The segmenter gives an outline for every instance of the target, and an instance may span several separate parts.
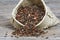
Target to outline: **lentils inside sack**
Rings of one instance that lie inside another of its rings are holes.
[[[24,7],[22,6],[18,8],[16,16],[16,20],[17,20],[24,25],[26,26],[23,26],[13,32],[12,34],[14,34],[17,35],[15,34],[22,36],[35,36],[39,35],[44,31],[41,30],[37,27],[36,26],[43,18],[45,14],[45,10],[41,7],[39,7],[35,5],[30,5],[32,6],[26,6]]]

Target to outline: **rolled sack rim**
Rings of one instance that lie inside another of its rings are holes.
[[[22,26],[26,26],[24,25],[17,20],[16,21],[15,14],[16,13],[18,8],[23,1],[24,0],[20,0],[16,7],[14,8],[12,13],[12,17],[14,20],[16,22]],[[47,9],[44,1],[42,0],[41,0],[43,4],[45,11],[45,16],[43,18],[36,26],[38,26],[44,21],[47,14],[46,8]]]

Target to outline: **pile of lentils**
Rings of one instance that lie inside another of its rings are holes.
[[[45,12],[44,8],[41,7],[43,6],[39,7],[35,5],[31,5],[29,6],[24,6],[26,7],[21,6],[18,8],[16,16],[16,20],[17,20],[24,25],[26,26],[21,26],[20,28],[15,30],[12,34],[14,35],[25,36],[38,36],[42,34],[43,33],[45,32],[40,29],[38,29],[40,28],[36,26],[43,18],[45,14]]]

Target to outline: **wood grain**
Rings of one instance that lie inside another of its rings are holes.
[[[14,27],[10,24],[9,19],[10,19],[12,15],[11,14],[13,9],[17,4],[19,1],[20,0],[0,0],[0,40],[25,40],[21,38],[16,39],[18,38],[12,37],[14,38],[10,37],[11,35],[12,30],[13,32],[13,28],[11,27]],[[38,37],[37,40],[60,40],[60,24],[59,24],[55,26],[48,29],[47,28],[48,33],[47,34],[41,35],[41,37]],[[47,5],[48,6],[49,6],[54,14],[60,19],[60,0],[44,0]],[[8,33],[7,37],[4,37],[6,32],[7,33]],[[33,39],[28,39],[31,40],[35,40]],[[45,38],[48,37],[48,39]],[[44,37],[42,37],[43,35]],[[28,40],[27,38],[26,40]],[[55,34],[55,35],[54,36],[54,34]]]

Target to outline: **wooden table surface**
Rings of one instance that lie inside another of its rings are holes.
[[[11,16],[13,8],[16,6],[19,1],[20,0],[0,0],[0,40],[35,40],[35,39],[25,39],[19,38],[11,37],[11,32],[15,29],[11,28],[14,27],[10,24],[9,19],[10,19],[12,15]],[[36,40],[60,40],[60,25],[55,25],[57,26],[52,27],[48,29],[47,28],[48,33],[40,36],[40,37],[36,39]],[[60,0],[45,0],[45,1],[47,5],[48,6],[49,6],[54,14],[60,19]],[[5,37],[5,36],[7,32],[8,35]]]

